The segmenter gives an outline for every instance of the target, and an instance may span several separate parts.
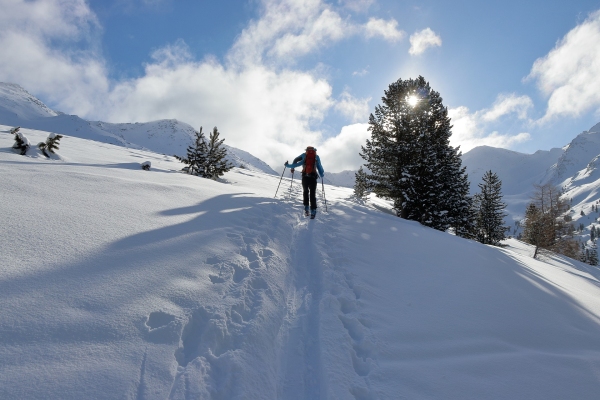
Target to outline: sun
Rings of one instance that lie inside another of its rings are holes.
[[[419,99],[418,97],[414,95],[410,95],[407,99],[408,104],[412,107],[415,107],[419,101]]]

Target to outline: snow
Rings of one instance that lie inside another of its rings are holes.
[[[352,200],[351,189],[325,185],[328,213],[321,207],[315,221],[302,217],[300,184],[285,177],[277,199],[273,198],[280,177],[236,167],[217,182],[179,173],[182,165],[171,156],[64,135],[57,159],[47,159],[34,151],[23,157],[12,150],[11,126],[0,126],[0,303],[0,398],[132,399],[483,399],[597,399],[600,380],[600,270],[556,255],[532,259],[533,248],[511,239],[503,249],[485,246],[394,217],[387,202],[372,198],[363,203]],[[44,140],[49,132],[21,128],[34,142]],[[140,169],[141,160],[153,163],[149,172]]]
[[[10,123],[15,125],[19,124],[7,120],[18,119],[32,119],[42,117],[53,117],[59,114],[48,107],[29,93],[19,85],[0,82],[0,118],[3,123]]]
[[[153,121],[140,123],[110,123],[99,121],[86,121],[75,115],[67,115],[53,111],[40,101],[18,85],[0,82],[0,123],[32,129],[42,130],[122,146],[129,148],[151,150],[160,154],[186,156],[186,148],[193,143],[194,133],[194,128],[188,124],[174,119]],[[235,166],[241,166],[249,170],[277,175],[265,162],[242,150],[231,147],[224,143],[224,147],[228,149],[229,161]],[[221,137],[226,138],[228,133],[222,132]]]

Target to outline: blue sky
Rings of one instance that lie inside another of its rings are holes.
[[[542,1],[502,1],[280,0],[211,1],[143,0],[0,0],[0,53],[0,81],[18,83],[56,109],[88,118],[117,122],[133,122],[172,117],[206,129],[218,126],[226,143],[247,150],[276,167],[296,155],[308,144],[316,145],[328,171],[357,168],[362,162],[357,153],[367,137],[366,120],[391,82],[423,75],[444,99],[454,123],[453,143],[467,150],[478,145],[491,145],[526,152],[563,146],[577,134],[600,121],[600,0]]]

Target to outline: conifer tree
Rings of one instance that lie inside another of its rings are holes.
[[[588,261],[587,259],[588,264],[594,266],[598,265],[598,257],[597,246],[595,241],[592,241],[592,245],[589,252]]]
[[[445,202],[444,208],[449,212],[442,212],[438,214],[442,217],[447,217],[446,221],[454,231],[456,235],[467,238],[474,238],[476,230],[475,210],[473,198],[469,195],[470,189],[470,185],[466,171],[466,167],[462,167],[461,153],[458,148],[449,147],[447,150],[450,154],[447,160],[449,161],[449,167],[441,168],[443,173],[441,176],[444,186],[445,197],[439,200]]]
[[[28,139],[20,132],[20,127],[17,127],[11,130],[11,134],[15,134],[14,138],[15,142],[12,147],[14,149],[18,150],[20,153],[20,155],[26,155],[27,152],[30,147],[30,143]]]
[[[480,242],[484,244],[498,245],[505,237],[506,228],[503,223],[504,221],[506,204],[502,202],[501,181],[496,174],[490,170],[486,172],[482,178],[483,182],[478,185],[481,191],[476,195],[477,199],[476,222],[476,239]]]
[[[60,140],[63,136],[59,134],[50,133],[48,137],[45,142],[37,143],[39,148],[45,156],[49,158],[49,153],[55,154],[55,150],[59,150],[58,144]]]
[[[199,131],[195,132],[196,137],[194,143],[187,148],[187,158],[183,158],[176,155],[175,156],[178,160],[187,165],[183,170],[190,174],[205,177],[206,173],[205,170],[208,154],[208,148],[201,126]]]
[[[205,166],[205,177],[215,180],[233,168],[233,165],[226,159],[227,153],[227,149],[222,146],[225,139],[219,139],[219,133],[217,127],[214,127],[213,131],[210,135],[207,148],[207,156]]]
[[[425,225],[444,231],[450,227],[461,227],[456,231],[467,232],[470,218],[471,202],[468,195],[468,181],[464,170],[461,166],[460,151],[450,146],[451,127],[447,109],[443,106],[441,96],[430,88],[429,84],[421,76],[416,79],[399,80],[389,85],[382,100],[383,104],[376,107],[369,120],[371,137],[362,148],[361,157],[366,160],[366,167],[371,172],[367,176],[371,189],[377,196],[392,200],[395,211],[399,217],[418,221]]]
[[[354,193],[355,197],[360,200],[365,200],[368,194],[368,186],[367,175],[364,171],[362,165],[355,174],[355,178]]]

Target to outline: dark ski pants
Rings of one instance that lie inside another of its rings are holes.
[[[312,176],[306,175],[302,177],[303,197],[303,202],[304,206],[309,206],[309,197],[310,199],[310,210],[317,209],[316,192],[317,182],[317,178]]]

